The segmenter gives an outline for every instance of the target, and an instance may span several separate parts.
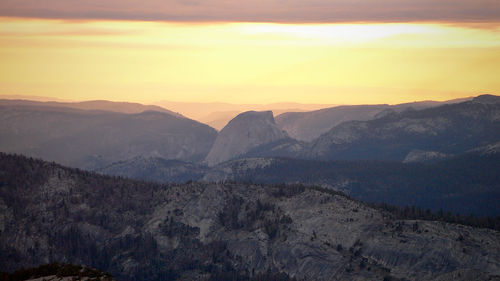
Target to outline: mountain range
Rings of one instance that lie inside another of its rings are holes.
[[[410,155],[409,161],[414,161],[424,154],[442,157],[466,152],[471,149],[499,141],[500,137],[500,96],[483,95],[466,101],[454,101],[439,105],[431,102],[415,103],[412,108],[407,105],[390,106],[364,106],[329,109],[325,112],[333,112],[331,124],[340,123],[311,141],[307,142],[295,139],[286,130],[284,114],[280,115],[282,123],[276,122],[270,113],[246,113],[238,115],[218,134],[218,138],[206,159],[210,165],[233,159],[253,157],[284,157],[300,159],[339,160],[369,160],[404,161]],[[312,128],[316,130],[325,122],[323,118],[318,118],[313,121],[302,123],[301,130]],[[339,122],[346,119],[355,119],[357,115],[361,119],[371,119],[365,121],[355,120]],[[297,132],[288,127],[288,131]],[[418,106],[424,109],[417,110]]]
[[[155,157],[185,161],[204,162],[212,165],[232,159],[250,157],[284,157],[304,159],[339,160],[375,160],[410,161],[463,153],[470,149],[498,141],[500,128],[498,119],[500,100],[498,96],[485,95],[470,99],[435,102],[429,101],[395,105],[376,105],[342,106],[307,112],[291,112],[281,114],[274,119],[271,111],[240,113],[218,133],[210,128],[164,108],[130,103],[120,103],[97,101],[75,103],[53,102],[40,102],[20,100],[0,100],[0,108],[3,112],[3,122],[0,126],[4,141],[0,145],[1,151],[27,154],[77,167],[91,169],[101,168],[116,161],[127,161],[138,156]],[[70,144],[81,140],[86,140],[70,153],[64,151],[64,146],[75,147]],[[61,157],[50,156],[59,153],[67,156]],[[109,155],[102,156],[104,149]]]
[[[400,206],[415,206],[436,211],[441,209],[464,215],[489,216],[499,216],[500,212],[497,202],[500,197],[500,179],[497,172],[500,168],[500,105],[499,98],[494,96],[480,96],[471,100],[419,110],[406,109],[400,112],[391,112],[373,120],[344,122],[310,143],[293,140],[285,131],[281,131],[269,112],[250,112],[239,115],[219,133],[214,145],[204,163],[198,164],[154,160],[155,166],[147,158],[124,161],[110,169],[102,169],[102,173],[163,182],[184,182],[188,180],[210,182],[234,181],[275,184],[284,182],[314,185],[347,193],[354,198],[369,202],[394,204]]]
[[[219,132],[207,126],[168,110],[136,104],[104,102],[68,103],[47,103],[13,100],[0,100],[0,151],[23,154],[101,173],[150,181],[182,183],[188,181],[219,182],[229,180],[262,183],[299,182],[345,192],[355,198],[370,202],[385,202],[401,206],[413,205],[434,210],[442,209],[466,215],[500,215],[497,204],[499,180],[494,171],[498,170],[498,144],[500,140],[500,96],[483,95],[471,99],[442,102],[423,102],[390,106],[385,105],[338,107],[305,113],[290,113],[279,115],[276,122],[271,111],[252,111],[239,114]],[[302,141],[291,137],[290,129],[294,126],[304,133],[309,128],[324,128],[325,120],[330,120],[333,127],[311,141]],[[286,115],[296,122],[286,123]],[[287,131],[283,124],[293,124]],[[491,153],[478,153],[487,150]]]

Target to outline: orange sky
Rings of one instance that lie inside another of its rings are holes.
[[[500,94],[500,25],[489,24],[470,27],[448,23],[294,24],[262,23],[183,23],[138,21],[25,19],[0,17],[0,95],[34,95],[76,100],[104,99],[148,103],[160,100],[207,102],[256,103],[289,102],[334,104],[393,103],[428,99],[442,100],[487,93]]]

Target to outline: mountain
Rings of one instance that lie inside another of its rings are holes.
[[[338,125],[344,122],[353,120],[364,121],[370,120],[390,113],[413,109],[417,110],[447,104],[462,102],[470,99],[458,99],[444,102],[427,101],[389,105],[385,104],[377,105],[363,105],[339,106],[312,111],[304,112],[289,112],[281,114],[276,117],[276,122],[279,127],[287,132],[291,137],[301,141],[311,141]]]
[[[251,150],[263,145],[287,139],[289,139],[288,135],[277,127],[274,120],[273,115],[271,111],[255,112],[257,111],[249,111],[238,115],[227,124],[219,133],[210,151],[205,159],[206,163],[211,166],[243,155]]]
[[[138,156],[197,161],[204,159],[216,137],[217,132],[208,126],[186,118],[162,112],[150,111],[134,114],[127,114],[105,111],[96,111],[82,110],[64,107],[12,106],[0,105],[0,151],[15,153],[20,153],[76,167],[91,169],[97,169],[118,161],[127,160]]]
[[[121,102],[115,102],[103,100],[99,100],[78,102],[60,102],[50,101],[44,102],[28,100],[12,99],[0,99],[0,106],[21,106],[44,107],[60,107],[87,110],[98,110],[132,114],[137,113],[141,113],[145,111],[156,111],[166,113],[174,116],[183,117],[179,114],[156,105],[145,105],[137,103]]]
[[[231,183],[219,184],[195,183],[180,185],[162,185],[100,175],[20,156],[0,154],[0,271],[10,271],[54,261],[88,265],[111,273],[119,280],[292,280],[404,280],[500,280],[500,232],[489,229],[475,228],[460,224],[404,218],[405,212],[390,212],[355,201],[336,192],[296,185],[260,185]]]
[[[485,95],[477,97],[470,101],[455,104],[451,104],[419,110],[408,110],[398,113],[391,113],[377,119],[366,121],[352,121],[341,123],[312,142],[309,148],[303,152],[303,157],[318,159],[365,159],[402,161],[414,150],[427,151],[445,154],[460,154],[477,147],[499,141],[500,137],[500,97]]]

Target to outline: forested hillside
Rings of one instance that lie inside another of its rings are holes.
[[[405,163],[382,161],[319,161],[282,158],[270,159],[246,159],[236,160],[222,164],[206,173],[203,180],[208,181],[229,180],[243,182],[266,183],[272,184],[281,183],[294,183],[299,182],[304,184],[322,186],[326,188],[342,191],[357,199],[368,202],[387,203],[402,206],[417,206],[424,209],[429,208],[435,211],[443,210],[466,215],[473,214],[477,216],[500,216],[500,208],[498,201],[500,194],[500,154],[496,153],[480,155],[472,153],[429,163]]]
[[[340,193],[297,185],[261,185],[236,183],[164,185],[99,175],[21,156],[0,154],[0,271],[11,271],[56,261],[65,263],[84,264],[112,273],[118,280],[299,280],[394,280],[398,278],[410,280],[497,280],[500,273],[500,233],[493,230],[433,221],[406,219],[403,212],[384,206],[374,208],[348,198]]]

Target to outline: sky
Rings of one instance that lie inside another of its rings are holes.
[[[21,95],[42,96],[71,100],[88,100],[101,99],[147,103],[163,100],[189,102],[269,103],[286,102],[325,104],[397,103],[421,100],[445,100],[487,93],[500,95],[500,1],[431,0],[312,0],[308,1],[288,0],[204,0],[151,0],[147,1],[125,0],[93,0],[79,1],[57,0],[1,0],[0,5],[0,95]]]

